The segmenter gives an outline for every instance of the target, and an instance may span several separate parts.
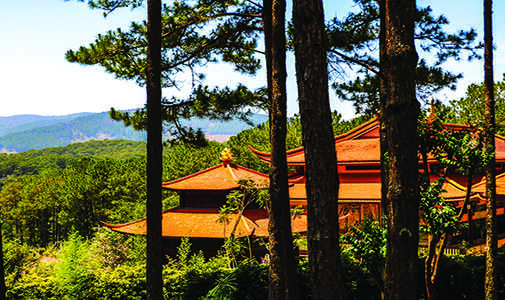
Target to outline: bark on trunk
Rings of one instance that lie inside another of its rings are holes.
[[[293,8],[294,39],[298,93],[306,167],[306,186],[308,222],[308,247],[311,276],[313,299],[345,299],[345,294],[342,276],[339,246],[338,205],[338,192],[339,182],[337,170],[337,161],[333,133],[331,123],[331,113],[329,104],[326,47],[326,38],[324,28],[324,16],[322,2],[318,0],[294,0]]]
[[[265,46],[267,55],[267,72],[271,103],[270,112],[271,165],[270,172],[269,231],[270,256],[269,275],[269,299],[298,299],[298,288],[296,280],[296,263],[294,255],[289,201],[288,178],[286,155],[287,110],[286,83],[286,49],[285,26],[285,0],[280,0],[264,1]]]
[[[386,131],[384,119],[384,112],[385,104],[388,94],[387,85],[385,81],[385,76],[383,76],[382,72],[379,72],[380,85],[379,92],[379,99],[380,103],[379,108],[379,119],[380,123],[379,132],[381,167],[381,216],[387,216],[388,214],[387,210],[388,172],[388,166],[385,159],[387,154]],[[385,0],[380,0],[380,29],[379,37],[380,59],[385,56],[386,43],[385,40],[385,22],[381,21],[385,18]],[[382,217],[380,222],[384,227],[384,220]]]
[[[428,254],[425,261],[425,281],[427,296],[430,300],[436,299],[436,292],[434,284],[433,276],[433,272],[436,260],[436,246],[440,240],[440,236],[434,236],[430,235],[428,238]]]
[[[490,159],[486,168],[486,194],[487,206],[486,237],[486,245],[487,249],[486,260],[485,294],[487,300],[497,300],[497,288],[496,284],[497,272],[496,268],[497,254],[496,208],[496,179],[495,156],[492,154],[492,159]],[[485,109],[485,141],[487,153],[494,153],[495,151],[495,108],[494,89],[493,66],[493,47],[492,18],[492,0],[484,0],[484,36],[485,50],[484,61]]]
[[[380,62],[382,81],[382,96],[386,98],[381,101],[382,120],[385,131],[384,145],[387,155],[383,158],[388,170],[387,179],[387,194],[385,203],[388,214],[387,242],[385,276],[385,299],[418,299],[417,282],[419,207],[418,159],[417,154],[417,120],[419,113],[419,104],[416,98],[415,87],[415,70],[418,58],[414,43],[414,23],[416,7],[416,0],[384,0],[382,10],[383,34]]]
[[[147,292],[148,299],[156,300],[163,299],[162,286],[163,288],[162,273],[161,217],[162,209],[161,199],[162,197],[161,189],[162,177],[162,132],[161,109],[161,71],[160,67],[161,57],[161,0],[148,0],[148,21],[147,25],[148,35],[148,43],[146,84],[147,96],[147,201],[146,205],[147,225],[146,270]]]

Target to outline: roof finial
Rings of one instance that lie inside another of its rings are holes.
[[[221,155],[221,161],[227,163],[225,162],[229,162],[233,160],[233,158],[231,150],[228,148],[226,148],[222,150]]]
[[[437,119],[436,108],[435,102],[432,97],[430,104],[430,113],[427,119],[427,122],[430,123],[431,123]]]

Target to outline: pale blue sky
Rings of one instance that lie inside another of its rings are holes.
[[[0,116],[24,114],[59,115],[83,111],[94,112],[106,111],[111,107],[123,109],[139,107],[145,103],[145,90],[132,82],[114,79],[113,75],[105,73],[100,67],[83,66],[66,62],[63,55],[67,49],[74,49],[93,41],[97,34],[118,27],[128,27],[130,20],[144,18],[145,9],[118,11],[104,20],[101,11],[90,11],[85,4],[74,1],[68,2],[61,0],[17,0],[15,1],[1,1],[0,6],[0,23],[2,43],[0,50],[0,102]],[[431,5],[436,12],[445,14],[451,22],[451,27],[464,29],[473,27],[482,34],[482,1],[468,0],[442,0],[435,1],[419,0],[418,5]],[[495,79],[500,81],[505,70],[505,17],[505,3],[495,0],[494,32],[496,48],[495,55]],[[226,85],[241,82],[253,87],[264,86],[264,76],[262,71],[255,77],[242,76],[232,73],[232,68],[227,65],[209,67],[207,78],[210,85]],[[482,62],[466,63],[449,62],[447,67],[456,72],[462,72],[466,78],[460,82],[457,92],[442,93],[439,98],[446,99],[462,96],[469,83],[482,81]],[[296,85],[294,81],[294,67],[291,63],[288,67],[288,109],[291,114],[297,111],[296,94]],[[334,15],[344,16],[350,7],[351,0],[339,1],[326,1],[327,17]],[[352,109],[350,103],[342,103],[333,97],[332,106],[349,118],[352,114]],[[164,91],[165,96],[170,96],[175,91]]]

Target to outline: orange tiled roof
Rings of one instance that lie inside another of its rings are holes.
[[[381,183],[341,183],[339,189],[339,200],[346,200],[350,199],[357,200],[381,200]],[[289,195],[291,200],[306,200],[305,184],[295,184],[289,187]]]
[[[380,148],[378,139],[373,138],[371,139],[363,139],[339,141],[335,146],[339,163],[351,162],[363,162],[380,163]],[[305,165],[305,157],[302,147],[302,151],[298,151],[287,154],[287,163],[290,165]],[[257,150],[250,148],[261,160],[269,162],[270,154],[258,152]]]
[[[374,139],[368,139],[348,140],[340,142],[335,145],[339,162],[371,162],[375,163],[380,162],[380,147],[378,139],[372,138]]]
[[[496,194],[499,195],[505,195],[505,172],[496,176]],[[479,193],[484,196],[486,192],[486,185],[485,178],[484,176],[483,180],[477,183],[472,186],[472,191]]]
[[[251,179],[257,184],[263,187],[268,185],[268,176],[259,172],[231,163],[223,163],[185,177],[161,184],[163,188],[171,190],[231,190],[239,187],[238,181],[242,179]]]
[[[335,137],[335,143],[336,145],[341,142],[349,140],[354,140],[358,138],[378,138],[377,131],[379,122],[377,117],[376,117],[368,121],[341,135]],[[304,150],[303,146],[298,148],[292,149],[286,152],[287,156],[287,160],[288,164],[293,165],[304,165],[305,161],[304,154]],[[270,153],[262,152],[253,148],[250,146],[248,146],[251,151],[262,160],[266,162],[270,162]],[[338,154],[340,162],[340,157],[341,153],[339,152]]]
[[[339,163],[380,163],[379,119],[376,117],[345,133],[335,137],[335,145]],[[304,148],[302,147],[286,151],[288,165],[305,165]],[[496,161],[505,162],[505,138],[498,135],[495,136],[496,152]],[[250,150],[259,158],[265,162],[270,163],[270,153],[262,152],[255,149],[249,146]],[[476,129],[466,125],[442,123],[444,127],[460,130],[466,130],[471,131]],[[430,160],[435,158],[429,157]]]
[[[451,201],[451,200],[456,201],[463,200],[466,196],[466,189],[465,187],[450,179],[447,179],[444,183],[442,187],[446,192],[443,195],[446,200]],[[472,197],[476,195],[477,193],[473,191],[472,190],[471,197]]]
[[[162,219],[162,237],[169,237],[218,238],[229,237],[239,214],[232,214],[230,221],[227,225],[218,222],[219,214],[218,210],[203,210],[174,208],[163,212]],[[268,213],[263,209],[253,209],[249,210],[245,210],[234,235],[238,237],[247,236],[253,234],[256,236],[268,236]],[[102,223],[106,226],[115,231],[128,234],[146,234],[146,218],[129,223],[117,225]],[[291,221],[293,232],[306,232],[307,228],[306,215],[302,215]]]
[[[381,183],[340,183],[339,192],[339,201],[352,200],[372,201],[375,200],[379,201],[381,198]],[[447,179],[443,186],[446,191],[443,195],[446,200],[451,201],[458,201],[463,199],[466,195],[466,189],[451,179]],[[295,184],[289,187],[290,200],[306,200],[305,184]],[[474,196],[476,193],[472,193]]]

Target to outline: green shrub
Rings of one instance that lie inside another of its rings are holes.
[[[85,241],[75,233],[69,236],[68,240],[58,248],[38,249],[28,247],[18,242],[5,242],[5,262],[7,277],[8,299],[146,299],[145,259],[132,258],[131,248],[120,247],[120,243],[128,243],[137,241],[102,229],[92,240]],[[189,240],[185,240],[179,248],[179,254],[176,258],[170,259],[163,269],[164,291],[165,299],[201,300],[228,299],[266,299],[268,294],[268,265],[252,260],[244,260],[235,268],[230,268],[230,258],[222,255],[207,259],[200,253],[191,255]],[[484,299],[484,275],[485,261],[483,256],[465,256],[444,257],[440,265],[438,287],[440,299]],[[380,299],[380,291],[364,264],[353,256],[351,251],[342,251],[343,271],[348,299]],[[301,259],[297,269],[300,299],[312,299],[308,259]],[[498,277],[499,299],[505,298],[505,249],[500,249],[498,259]],[[423,299],[424,288],[423,273],[423,259],[419,258],[419,296]]]
[[[139,299],[145,299],[147,295],[146,292],[145,267],[142,263],[137,265],[122,265],[112,269],[105,270],[101,272],[95,272],[95,283],[90,288],[89,295],[91,299]]]
[[[222,273],[219,279],[217,279],[216,286],[209,291],[205,298],[210,300],[219,299],[242,299],[246,300],[263,299],[268,299],[268,265],[264,264],[260,264],[256,261],[252,260],[243,260],[235,269]]]

